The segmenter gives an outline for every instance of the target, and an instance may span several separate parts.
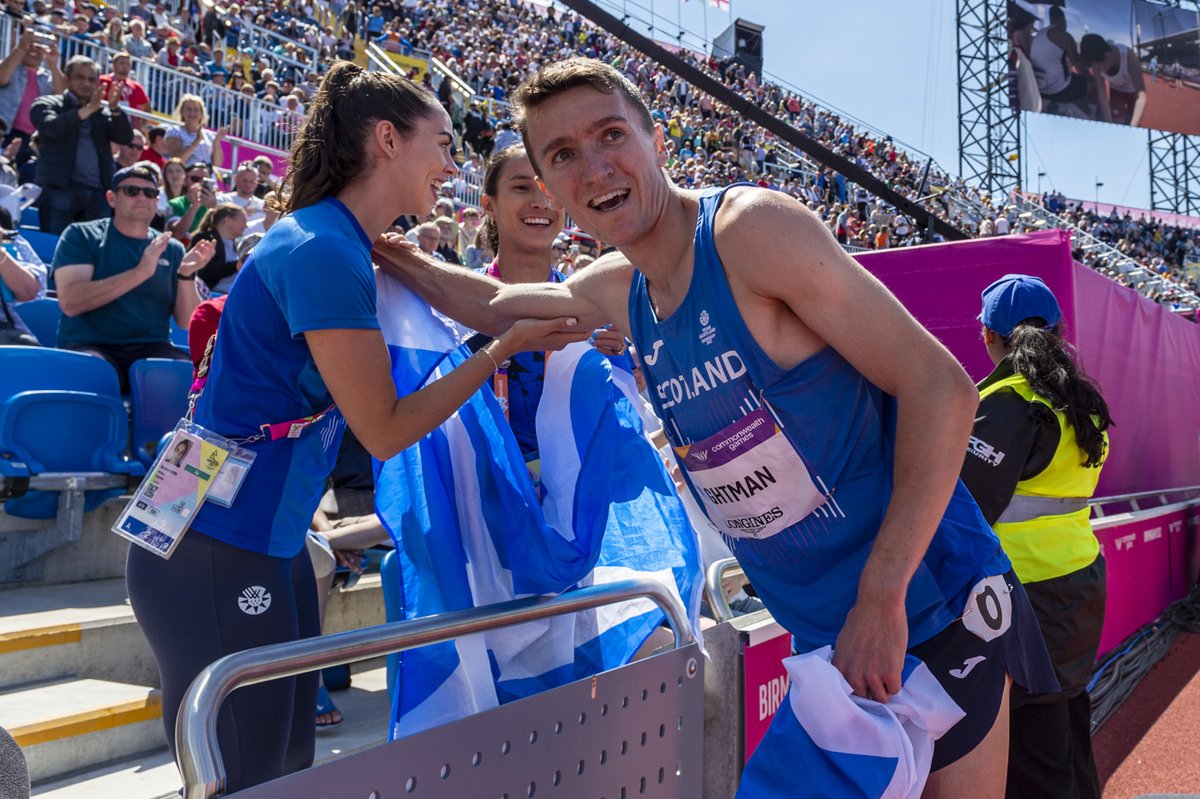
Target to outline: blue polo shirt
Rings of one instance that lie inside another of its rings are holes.
[[[209,379],[196,408],[195,421],[212,431],[237,439],[259,432],[260,425],[287,422],[320,413],[331,405],[331,396],[314,363],[303,333],[323,329],[377,329],[375,281],[370,258],[371,242],[349,210],[335,199],[326,199],[281,218],[260,241],[236,278],[220,321]],[[345,423],[336,409],[297,437],[249,444],[257,456],[231,508],[205,502],[193,523],[193,530],[237,547],[272,556],[291,557],[299,552],[337,454]]]

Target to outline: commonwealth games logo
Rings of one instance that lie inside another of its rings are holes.
[[[258,615],[266,611],[271,603],[271,595],[263,586],[250,586],[243,590],[238,597],[238,605],[240,610],[249,615]]]

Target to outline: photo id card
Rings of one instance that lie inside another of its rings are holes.
[[[160,451],[151,469],[112,528],[114,532],[164,558],[168,558],[190,525],[193,518],[214,483],[232,448],[218,443],[203,434],[207,432],[195,425],[181,424],[175,431],[167,445]]]
[[[241,486],[255,458],[255,452],[239,447],[229,454],[220,468],[215,479],[209,489],[206,500],[225,508],[232,507]]]

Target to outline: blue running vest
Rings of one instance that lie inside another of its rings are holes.
[[[856,597],[859,578],[886,511],[892,491],[897,406],[895,399],[875,386],[829,346],[789,370],[780,369],[758,346],[737,308],[713,240],[714,219],[726,188],[703,193],[696,228],[693,274],[687,295],[676,312],[660,322],[652,309],[645,276],[635,270],[629,303],[632,338],[639,354],[652,401],[698,501],[718,527],[771,614],[793,635],[799,652],[833,644]],[[984,577],[1007,572],[1010,563],[961,480],[909,588],[906,600],[910,648],[928,639],[961,616],[972,587]],[[750,515],[740,516],[728,509],[745,505]],[[761,499],[785,493],[778,505]]]

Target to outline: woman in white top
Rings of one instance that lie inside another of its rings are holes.
[[[217,169],[224,165],[224,155],[220,145],[229,131],[223,127],[214,132],[204,129],[208,119],[207,109],[202,98],[194,94],[185,94],[180,98],[173,115],[181,121],[181,126],[168,130],[165,140],[168,157],[178,157],[189,167],[197,163],[208,163]]]

